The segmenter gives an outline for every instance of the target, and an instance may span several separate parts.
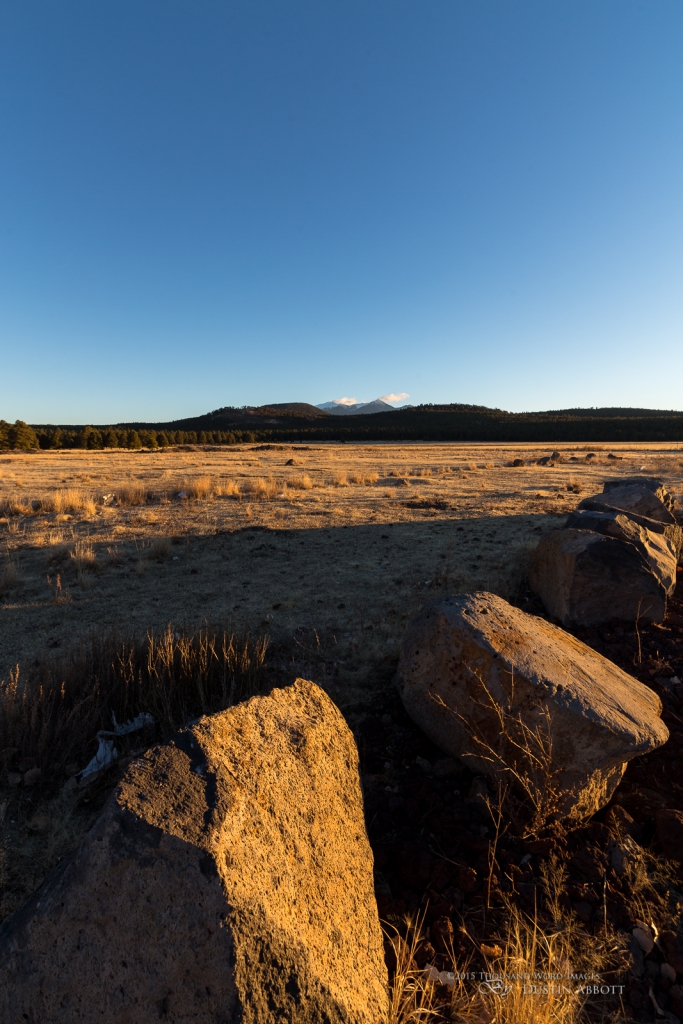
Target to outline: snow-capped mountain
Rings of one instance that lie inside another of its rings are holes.
[[[323,403],[317,406],[317,408],[335,415],[348,415],[371,414],[390,411],[394,411],[394,407],[379,399],[370,402],[360,403],[349,403],[348,400],[340,400]]]

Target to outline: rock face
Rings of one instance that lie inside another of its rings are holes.
[[[635,545],[611,536],[586,530],[564,529],[553,531],[542,538],[532,557],[529,573],[530,585],[540,597],[547,611],[565,626],[591,626],[615,618],[633,622],[639,617],[647,621],[662,622],[666,614],[666,590],[640,550]]]
[[[656,493],[638,484],[632,483],[618,487],[614,486],[603,491],[602,495],[593,497],[625,512],[631,512],[665,524],[675,524],[676,520],[668,505],[659,498]]]
[[[652,691],[555,625],[514,608],[495,595],[481,592],[442,598],[429,603],[410,624],[402,649],[396,681],[405,707],[413,719],[442,750],[492,777],[501,771],[501,760],[519,766],[519,757],[501,730],[501,712],[513,735],[520,736],[519,721],[532,732],[538,728],[549,741],[549,770],[562,796],[561,814],[577,818],[592,814],[607,803],[621,779],[628,759],[655,749],[667,740],[668,732],[660,717],[662,704]],[[496,752],[494,757],[486,756],[484,746]]]
[[[387,1016],[387,976],[373,887],[373,860],[365,830],[355,742],[340,712],[316,684],[299,679],[295,684],[205,719],[133,763],[95,827],[78,850],[0,930],[0,1020],[56,1024],[95,1020],[120,1024],[146,1024],[159,1018],[195,1024],[263,1024],[289,1021],[304,1024],[379,1024]]]
[[[586,530],[611,536],[634,545],[657,578],[668,596],[674,592],[676,580],[677,552],[673,541],[661,532],[650,530],[641,525],[643,517],[638,517],[641,522],[634,521],[632,517],[617,511],[596,511],[580,509],[568,516],[566,529]]]
[[[662,522],[639,514],[631,510],[620,509],[606,502],[607,495],[599,495],[594,497],[584,499],[577,508],[577,512],[587,511],[601,513],[616,514],[625,516],[633,522],[644,528],[650,533],[664,536],[671,546],[676,558],[680,557],[681,550],[683,546],[683,529],[676,521]]]
[[[672,512],[675,504],[675,500],[662,481],[656,478],[640,477],[633,477],[629,478],[619,478],[605,482],[603,486],[603,493],[611,495],[615,491],[629,490],[636,489],[650,493],[662,503],[668,510]]]

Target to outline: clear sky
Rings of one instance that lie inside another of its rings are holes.
[[[229,405],[410,394],[410,402],[469,402],[517,410],[616,405],[683,409],[683,5],[679,0],[239,0],[0,0],[0,417],[36,422],[103,422],[178,418]]]

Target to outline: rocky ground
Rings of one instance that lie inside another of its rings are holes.
[[[683,911],[683,881],[678,882],[678,864],[664,862],[675,850],[677,836],[657,833],[654,816],[661,807],[683,810],[683,684],[675,680],[683,680],[683,600],[672,600],[666,624],[629,627],[616,621],[604,628],[574,631],[577,637],[655,690],[661,698],[671,739],[655,753],[632,761],[612,803],[584,826],[565,835],[524,841],[507,832],[503,821],[499,837],[481,795],[485,788],[481,779],[460,764],[447,760],[409,719],[394,690],[387,690],[357,726],[366,800],[368,829],[376,860],[377,897],[381,916],[402,929],[405,915],[424,916],[425,936],[416,958],[420,966],[431,962],[440,970],[452,970],[451,943],[461,966],[469,962],[471,970],[486,968],[480,945],[493,944],[504,933],[510,901],[528,915],[538,914],[541,923],[552,924],[542,873],[555,856],[568,875],[561,898],[566,913],[572,910],[578,927],[596,938],[607,930],[622,934],[624,946],[637,921],[652,922],[664,935],[669,947],[655,945],[647,957],[637,953],[632,969],[603,973],[603,982],[624,984],[622,1009],[617,998],[596,1000],[596,1016],[609,1008],[640,1021],[658,1018],[653,999],[661,1010],[683,1018],[683,988],[675,982],[683,979],[683,944],[673,934]],[[613,867],[615,843],[622,843],[627,834],[643,848],[642,870],[620,872]],[[543,614],[529,592],[519,601],[526,610]],[[662,974],[660,964],[666,959],[680,975],[673,981]]]

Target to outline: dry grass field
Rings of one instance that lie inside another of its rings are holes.
[[[276,445],[143,451],[9,453],[0,458],[0,680],[19,664],[21,673],[51,651],[65,648],[89,632],[115,628],[128,635],[173,624],[190,628],[208,622],[279,639],[308,636],[328,652],[338,698],[357,698],[373,665],[395,656],[405,622],[435,591],[486,588],[512,598],[522,582],[529,554],[544,531],[552,528],[584,496],[601,490],[605,479],[637,473],[662,475],[680,495],[683,472],[683,445],[556,446],[415,443],[403,445]],[[537,465],[556,449],[563,459],[556,465]]]

